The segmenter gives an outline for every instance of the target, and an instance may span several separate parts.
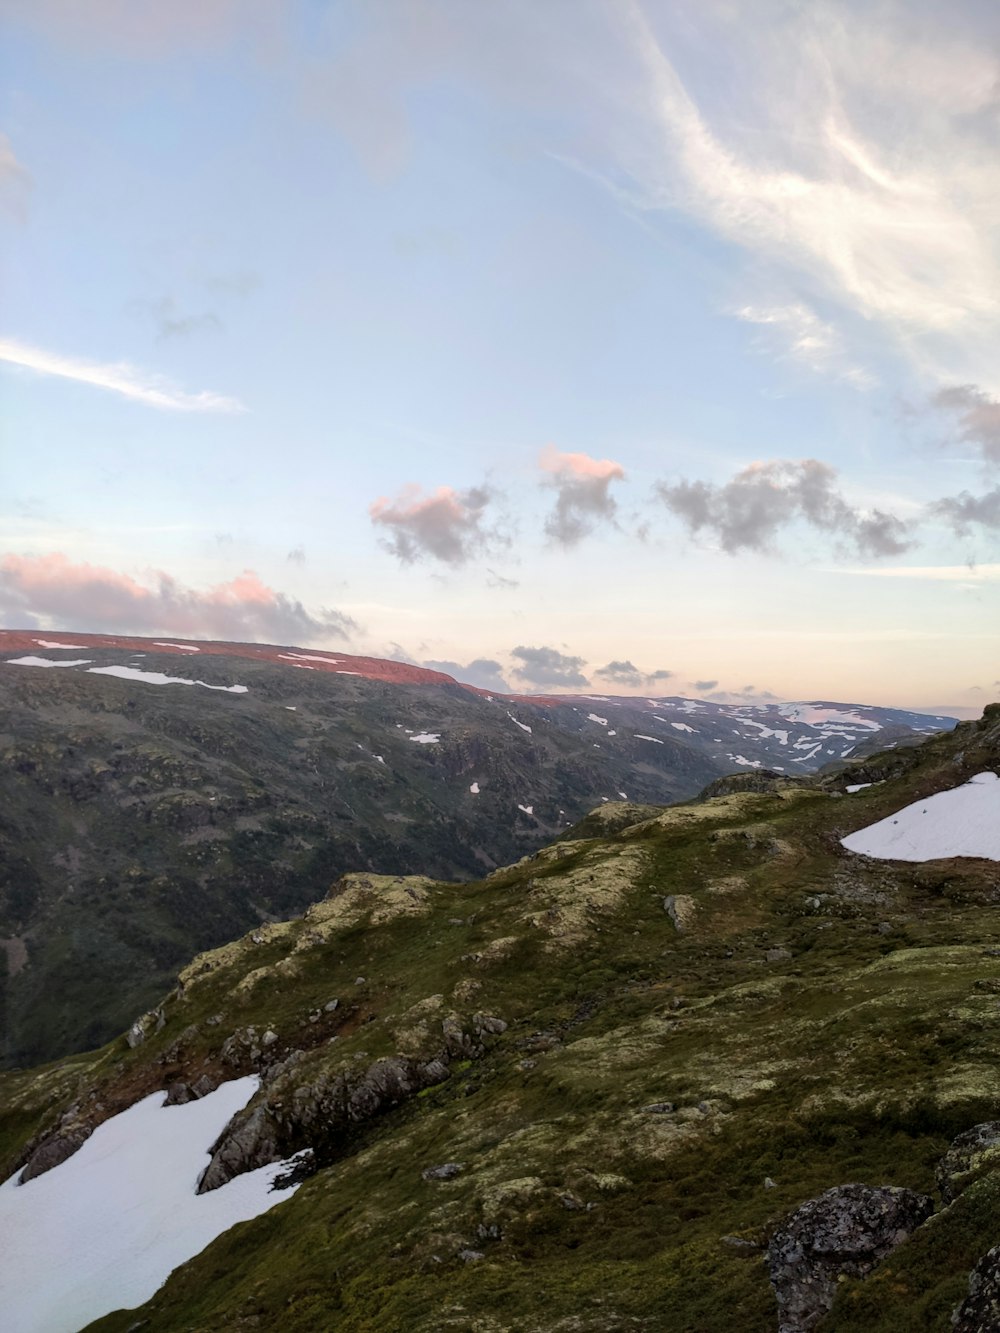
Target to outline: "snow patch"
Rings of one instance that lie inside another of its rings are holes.
[[[175,678],[159,672],[150,672],[134,667],[113,665],[105,667],[89,667],[89,673],[114,676],[123,679],[134,680],[156,685],[179,684],[191,686],[197,685],[211,690],[235,693],[248,693],[248,687],[241,685],[224,686],[207,684],[206,682],[184,678]]]
[[[840,840],[847,850],[875,858],[919,862],[935,859],[968,856],[1000,861],[1000,779],[995,772],[982,772],[961,786],[913,803],[892,815]]]
[[[142,1305],[154,1294],[171,1272],[236,1223],[255,1217],[291,1196],[293,1189],[271,1193],[271,1183],[289,1164],[279,1162],[239,1176],[218,1189],[199,1196],[194,1192],[212,1146],[232,1116],[247,1103],[260,1085],[255,1077],[246,1077],[226,1083],[207,1097],[179,1106],[163,1107],[164,1093],[153,1094],[100,1125],[76,1153],[60,1165],[21,1186],[13,1176],[0,1187],[0,1302],[4,1327],[18,1333],[71,1333],[114,1310]]]
[[[20,658],[7,660],[7,665],[20,665],[46,668],[53,667],[72,667],[86,665],[93,659],[64,660],[60,659],[49,659],[30,655]]]
[[[74,643],[64,643],[35,638],[33,641],[37,646],[47,649],[85,649],[90,646]]]
[[[593,713],[589,713],[586,719],[603,726],[607,726],[608,719],[597,715]]]
[[[516,724],[515,725],[527,733],[532,735],[532,727],[519,721],[507,710],[507,717]]]
[[[422,744],[435,744],[440,742],[441,737],[439,733],[420,732],[409,736],[410,741]]]
[[[874,784],[870,783],[861,783],[849,785],[845,789],[847,793],[852,794],[869,787]]]
[[[641,739],[662,745],[664,742],[657,738],[651,736],[640,734],[635,734],[635,739]]]
[[[696,734],[696,729],[684,723],[677,722],[673,722],[669,724],[675,729],[692,734]]]
[[[473,782],[470,786],[469,790],[472,794],[476,795],[480,794],[480,787],[478,782]]]
[[[533,816],[533,805],[526,805],[518,804],[518,809],[530,816]]]
[[[177,649],[181,651],[197,653],[200,652],[200,648],[191,645],[175,643],[163,641],[154,641],[154,645]]]

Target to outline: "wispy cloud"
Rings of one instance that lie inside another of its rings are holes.
[[[896,516],[874,508],[869,514],[851,507],[836,487],[837,472],[817,459],[791,460],[778,459],[749,464],[724,484],[682,480],[672,484],[660,483],[655,490],[665,506],[685,524],[693,536],[704,531],[715,537],[722,549],[731,555],[744,551],[772,552],[778,532],[794,522],[802,522],[847,544],[866,557],[896,556],[913,546],[907,525]]]
[[[61,552],[40,556],[9,555],[0,560],[0,614],[8,624],[40,623],[68,630],[97,630],[126,633],[168,633],[225,640],[288,642],[297,644],[346,636],[357,627],[348,616],[334,609],[311,615],[300,601],[264,585],[255,573],[247,569],[231,581],[203,590],[186,587],[164,571],[152,570],[144,582],[110,568],[74,561]]]
[[[743,306],[731,312],[740,320],[759,326],[764,332],[758,342],[773,352],[805,365],[814,372],[833,376],[863,388],[872,387],[876,382],[875,375],[849,360],[842,334],[829,322],[822,319],[801,301],[787,305],[767,307]]]
[[[642,71],[631,97],[636,115],[630,127],[611,127],[620,174],[615,189],[628,193],[633,207],[688,211],[802,289],[822,294],[846,314],[883,326],[903,352],[945,378],[984,361],[983,334],[1000,328],[1000,258],[992,236],[1000,169],[995,150],[996,62],[992,46],[945,22],[915,20],[903,5],[879,6],[863,13],[838,3],[796,7],[779,22],[727,16],[714,27],[721,5],[698,9],[700,34],[741,48],[741,66],[754,68],[756,78],[733,91],[739,115],[697,101],[677,69],[683,42],[670,32],[670,16],[656,14],[658,29],[635,0],[624,0],[618,10],[622,32]]]
[[[544,475],[542,484],[556,492],[555,504],[545,523],[545,532],[554,541],[564,546],[573,546],[590,533],[597,522],[613,520],[617,507],[616,502],[609,489],[613,483],[624,479],[625,473],[621,464],[608,459],[598,460],[582,452],[570,453],[560,452],[550,445],[540,454],[539,465]]]
[[[65,378],[117,393],[129,399],[163,410],[186,412],[212,412],[231,413],[245,411],[244,405],[234,398],[207,391],[189,393],[180,389],[164,378],[144,372],[124,362],[112,363],[97,363],[69,357],[32,347],[11,339],[0,339],[0,362],[30,370],[43,375]]]
[[[18,160],[7,135],[0,131],[0,206],[7,213],[18,221],[24,221],[27,216],[27,205],[32,183],[30,174]]]
[[[968,564],[944,566],[847,567],[826,571],[858,576],[931,581],[936,582],[979,583],[1000,581],[1000,564]]]

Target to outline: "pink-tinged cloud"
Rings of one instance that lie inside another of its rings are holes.
[[[61,552],[42,556],[9,555],[0,560],[0,614],[8,625],[130,634],[163,633],[228,641],[304,643],[329,637],[346,638],[355,623],[337,611],[325,610],[313,617],[299,601],[264,585],[254,572],[246,570],[232,580],[203,591],[185,587],[164,571],[151,571],[145,583],[114,570],[85,563],[74,563]]]
[[[563,453],[550,446],[545,447],[539,459],[539,467],[545,475],[541,484],[556,491],[555,504],[545,523],[545,531],[551,539],[566,547],[574,545],[591,532],[598,521],[613,521],[617,506],[610,490],[613,482],[625,480],[625,471],[621,464],[607,459],[595,459],[584,453]]]
[[[425,496],[416,484],[405,487],[394,501],[381,496],[369,506],[371,522],[385,531],[380,544],[404,563],[412,563],[426,555],[453,566],[463,564],[475,553],[510,542],[497,529],[486,527],[485,514],[495,495],[488,486],[472,487],[462,493],[444,485]]]

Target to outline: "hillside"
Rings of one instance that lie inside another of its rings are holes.
[[[496,697],[409,664],[263,645],[217,644],[7,631],[0,641],[0,970],[0,1063],[22,1065],[100,1044],[156,999],[190,957],[266,922],[305,910],[342,874],[356,870],[470,880],[543,845],[603,802],[668,803],[689,798],[708,782],[737,768],[813,769],[850,754],[871,737],[908,744],[953,720],[847,705],[797,704],[733,708],[689,699]]]
[[[90,1133],[157,1090],[211,1107],[212,1089],[239,1078],[259,1077],[260,1089],[207,1149],[204,1199],[283,1161],[296,1188],[267,1211],[220,1236],[136,1310],[98,1318],[94,1331],[257,1329],[571,1330],[765,1330],[778,1328],[777,1284],[785,1332],[945,1330],[962,1302],[959,1333],[989,1328],[998,1270],[988,1257],[969,1300],[969,1273],[998,1241],[1000,1077],[997,1055],[1000,913],[997,861],[967,855],[903,862],[849,851],[840,841],[887,821],[948,827],[935,797],[1000,768],[1000,706],[976,724],[862,761],[846,774],[796,781],[750,774],[716,783],[705,799],[663,810],[608,806],[535,855],[473,883],[349,874],[300,919],[269,924],[188,964],[170,995],[105,1049],[38,1070],[0,1075],[0,1176],[31,1163],[25,1192],[68,1169]]]

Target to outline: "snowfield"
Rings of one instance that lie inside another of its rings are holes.
[[[274,1164],[240,1176],[219,1189],[199,1196],[195,1192],[199,1177],[209,1160],[209,1149],[231,1117],[247,1103],[258,1087],[258,1079],[247,1077],[226,1083],[207,1097],[179,1106],[163,1107],[164,1093],[155,1093],[99,1126],[75,1154],[57,1167],[21,1186],[12,1176],[0,1188],[0,1322],[11,1333],[72,1333],[113,1310],[138,1306],[150,1298],[172,1272],[234,1224],[259,1215],[290,1196],[294,1189],[270,1193],[271,1182],[288,1164]]]
[[[7,660],[7,664],[48,668],[53,667],[72,667],[86,665],[94,659],[82,659],[72,660],[44,658],[30,655],[24,657]]]
[[[918,862],[951,857],[977,857],[1000,861],[1000,778],[992,771],[976,775],[964,785],[911,804],[896,813],[841,840],[846,850],[876,858]]]
[[[115,665],[99,667],[88,666],[91,659],[66,660],[62,659],[51,659],[34,656],[7,659],[7,665],[17,665],[46,668],[53,667],[87,667],[90,674],[100,674],[157,685],[178,684],[192,686],[196,685],[207,689],[241,694],[248,692],[248,687],[241,685],[212,685],[202,681],[168,676],[163,673],[146,671],[136,667]]]
[[[172,677],[160,672],[151,672],[132,667],[115,665],[104,667],[89,667],[90,673],[114,676],[123,679],[140,681],[156,685],[179,684],[191,686],[195,685],[212,690],[235,693],[248,693],[248,687],[241,685],[224,686],[208,684],[204,681]]]

